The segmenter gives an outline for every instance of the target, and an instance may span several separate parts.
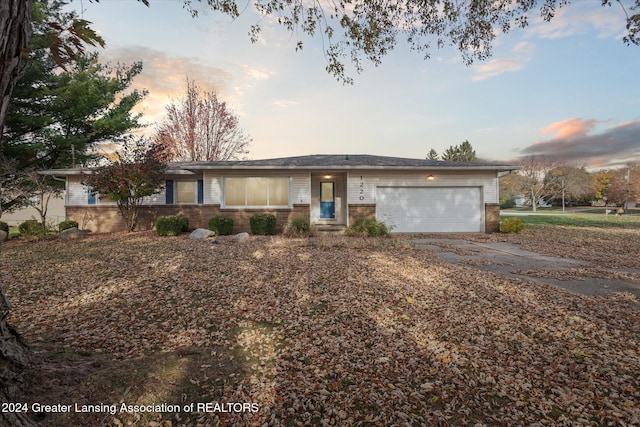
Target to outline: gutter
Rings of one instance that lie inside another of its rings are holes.
[[[258,166],[244,165],[186,165],[172,168],[170,164],[165,173],[168,175],[188,175],[198,173],[202,171],[231,170],[243,171],[244,170],[287,170],[310,171],[325,171],[329,170],[338,171],[344,171],[367,170],[378,171],[382,170],[391,171],[499,171],[509,173],[516,170],[521,170],[523,166],[509,165],[483,165],[475,166],[471,165],[459,166],[412,166],[356,165],[321,165],[317,166],[277,165],[262,165]],[[55,169],[40,172],[45,175],[72,176],[96,172],[92,169]]]

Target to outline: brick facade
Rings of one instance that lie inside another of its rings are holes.
[[[486,203],[485,206],[485,233],[492,233],[500,231],[500,208],[499,204],[495,203]]]
[[[189,225],[191,229],[200,228],[207,228],[209,219],[214,216],[226,216],[234,219],[234,233],[243,232],[250,232],[250,217],[257,213],[269,213],[275,215],[277,220],[277,226],[279,231],[292,219],[301,217],[310,219],[310,205],[298,204],[289,209],[228,209],[222,208],[218,205],[170,205],[144,206],[140,208],[138,230],[150,230],[154,228],[155,221],[159,216],[178,215],[189,217]],[[80,227],[95,232],[109,232],[126,231],[125,223],[116,206],[67,206],[67,219],[77,221]],[[485,233],[500,232],[500,214],[499,204],[485,204]],[[350,204],[348,208],[350,225],[358,218],[376,218],[376,204]]]
[[[355,220],[363,218],[368,219],[376,219],[376,204],[349,204],[348,208],[349,222],[350,225],[354,223]]]
[[[309,218],[310,210],[310,205],[298,204],[289,209],[221,209],[219,205],[170,205],[142,206],[139,210],[139,219],[137,230],[150,230],[154,228],[155,221],[158,217],[172,215],[182,215],[189,218],[189,225],[190,229],[201,228],[207,228],[209,219],[214,216],[226,216],[234,219],[234,233],[243,232],[250,232],[249,218],[256,213],[269,213],[276,216],[278,230],[281,230],[283,226],[293,219],[299,217]],[[116,206],[67,206],[66,211],[67,219],[77,221],[81,228],[95,232],[109,232],[126,231],[125,223]]]

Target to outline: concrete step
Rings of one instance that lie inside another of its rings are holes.
[[[342,224],[336,224],[334,225],[319,225],[315,226],[315,230],[317,234],[321,236],[324,235],[340,235],[344,234],[345,230],[347,229],[346,225]]]

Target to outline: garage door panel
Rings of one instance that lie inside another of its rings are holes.
[[[393,231],[398,232],[480,232],[482,223],[481,192],[479,187],[377,187],[376,192],[376,213],[377,219],[393,227]]]

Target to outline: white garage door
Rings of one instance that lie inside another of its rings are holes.
[[[482,213],[481,192],[479,187],[377,187],[376,192],[376,219],[394,227],[391,232],[482,232]]]

